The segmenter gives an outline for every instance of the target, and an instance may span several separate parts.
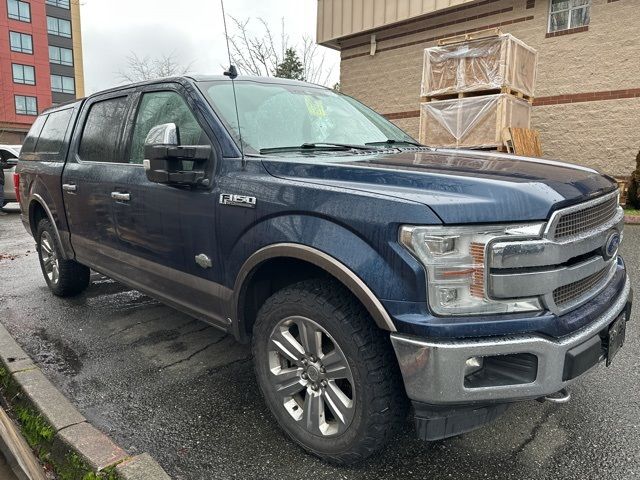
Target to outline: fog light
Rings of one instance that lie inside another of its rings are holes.
[[[538,363],[538,359],[536,355],[527,353],[521,353],[517,354],[510,354],[469,358],[465,363],[465,371],[464,384],[465,388],[489,388],[513,385],[520,385],[534,382],[537,377]]]
[[[483,357],[472,357],[465,362],[465,377],[474,373],[482,369],[483,367]]]

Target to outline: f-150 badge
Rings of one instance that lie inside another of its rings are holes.
[[[225,194],[221,194],[220,197],[219,203],[223,205],[237,206],[247,208],[255,208],[257,202],[256,197],[245,196],[243,195]]]

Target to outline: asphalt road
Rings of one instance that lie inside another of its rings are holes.
[[[98,276],[85,294],[69,301],[51,296],[41,275],[33,244],[15,213],[0,219],[0,320],[48,375],[94,425],[106,432],[131,453],[149,451],[175,479],[334,479],[438,479],[442,478],[559,479],[640,479],[640,376],[638,306],[634,311],[634,323],[629,325],[628,342],[611,368],[601,367],[585,376],[572,389],[573,401],[563,406],[530,402],[513,406],[504,416],[486,428],[445,441],[425,443],[415,439],[411,421],[385,452],[363,465],[351,468],[333,468],[306,454],[283,437],[259,396],[248,349],[216,330],[117,283]],[[640,259],[640,227],[627,227],[623,249],[634,285],[639,285]]]

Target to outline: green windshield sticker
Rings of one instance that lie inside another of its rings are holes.
[[[325,117],[326,113],[323,104],[321,100],[317,100],[309,96],[305,96],[305,101],[309,114],[316,117]]]

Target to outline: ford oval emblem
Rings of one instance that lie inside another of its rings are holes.
[[[619,232],[615,231],[609,235],[605,244],[603,248],[603,256],[606,261],[614,257],[616,254],[620,245],[621,237]]]

